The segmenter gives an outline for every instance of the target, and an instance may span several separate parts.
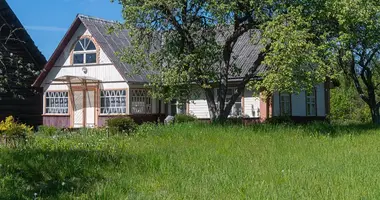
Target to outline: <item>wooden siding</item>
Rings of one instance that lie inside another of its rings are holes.
[[[86,36],[91,37],[92,37],[91,33],[87,30],[83,24],[81,24],[76,31],[73,36],[70,40],[57,60],[54,65],[55,66],[71,66],[71,54],[73,46],[75,45],[79,38]],[[99,49],[100,51],[99,58],[99,64],[109,64],[111,63],[110,59],[106,56],[103,50]]]
[[[297,117],[306,117],[306,91],[302,91],[298,94],[292,94],[291,98],[291,102],[292,116]],[[317,117],[325,117],[326,115],[325,89],[324,84],[320,84],[316,86],[316,99],[317,113]],[[279,94],[278,92],[274,92],[273,97],[273,116],[280,116],[280,99]]]
[[[30,125],[35,126],[35,127],[42,124],[42,104],[43,102],[41,93],[35,94],[27,89],[23,89],[24,95],[23,93],[25,99],[16,99],[12,97],[12,94],[7,94],[1,97],[0,104],[0,121],[11,115],[18,121]]]
[[[244,118],[258,118],[260,117],[257,111],[259,110],[261,113],[260,104],[260,97],[255,96],[253,92],[251,91],[246,90],[244,93],[243,102],[244,102],[244,106],[242,109],[244,114]]]
[[[70,116],[66,115],[65,116],[61,116],[55,115],[57,116],[50,116],[47,115],[43,116],[43,125],[48,126],[53,126],[59,128],[70,128]]]

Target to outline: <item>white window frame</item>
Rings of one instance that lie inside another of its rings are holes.
[[[306,101],[306,115],[311,117],[312,116],[317,116],[317,107],[316,88],[312,88],[314,89],[310,92],[305,91]],[[313,106],[313,110],[312,108]]]
[[[47,91],[44,96],[44,102],[45,100],[44,107],[44,114],[51,115],[68,115],[69,113],[69,92],[67,91]],[[56,103],[57,105],[57,106],[55,105]],[[63,103],[64,105],[61,104]],[[53,102],[53,106],[52,104]],[[49,103],[49,107],[48,105]]]
[[[280,93],[279,95],[280,111],[280,116],[291,116],[292,112],[291,103],[291,94],[287,93]]]
[[[100,115],[122,115],[127,114],[127,91],[124,89],[121,89],[117,90],[104,90],[100,91]],[[106,104],[107,99],[109,103],[110,101],[109,105],[102,105],[102,103]],[[122,103],[124,99],[124,106]],[[111,103],[113,101],[116,103]]]
[[[86,37],[78,40],[75,44],[73,50],[72,58],[73,62],[73,65],[89,65],[98,63],[97,48],[95,44],[91,38]],[[95,62],[93,63],[87,63],[87,54],[95,54]],[[75,55],[83,55],[83,63],[75,63]],[[86,48],[84,47],[80,41],[85,40],[83,39],[87,39],[91,42],[89,44],[87,44]],[[75,48],[79,42],[84,50],[83,51],[76,51]],[[85,50],[89,45],[91,43],[93,43],[94,47],[95,45],[95,50]]]
[[[130,113],[133,114],[152,114],[152,98],[149,96],[148,91],[149,90],[143,89],[130,89]]]
[[[178,114],[186,114],[186,104],[185,102],[181,102],[176,99],[173,99],[170,103],[170,111],[171,109],[170,115],[173,115],[174,116]],[[173,114],[173,108],[175,109],[174,112],[175,111]],[[181,106],[182,108],[182,109],[180,108]]]

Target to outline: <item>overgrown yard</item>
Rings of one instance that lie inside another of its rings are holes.
[[[224,127],[201,124],[180,124],[171,126],[142,126],[135,136],[108,136],[104,131],[90,130],[83,130],[79,133],[61,134],[57,136],[37,136],[22,147],[16,148],[4,147],[0,148],[0,199],[69,199],[77,197],[81,199],[257,199],[380,199],[380,135],[378,129],[364,126],[353,126],[343,127],[323,125],[291,126],[260,125],[247,127],[235,126]]]

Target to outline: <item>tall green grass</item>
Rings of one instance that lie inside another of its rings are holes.
[[[78,133],[70,133],[53,136],[38,135],[22,148],[0,148],[0,199],[139,199],[380,199],[380,141],[379,128],[368,126],[333,126],[325,124],[316,124],[301,126],[270,125],[242,126],[223,126],[200,124],[178,124],[171,126],[143,125],[135,136],[109,136],[105,131],[91,130],[83,130]]]

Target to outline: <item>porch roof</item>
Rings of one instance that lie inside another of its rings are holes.
[[[70,83],[84,83],[82,82],[91,83],[99,83],[100,81],[100,80],[93,77],[85,76],[78,76],[66,75],[54,79],[53,81],[58,81]]]

